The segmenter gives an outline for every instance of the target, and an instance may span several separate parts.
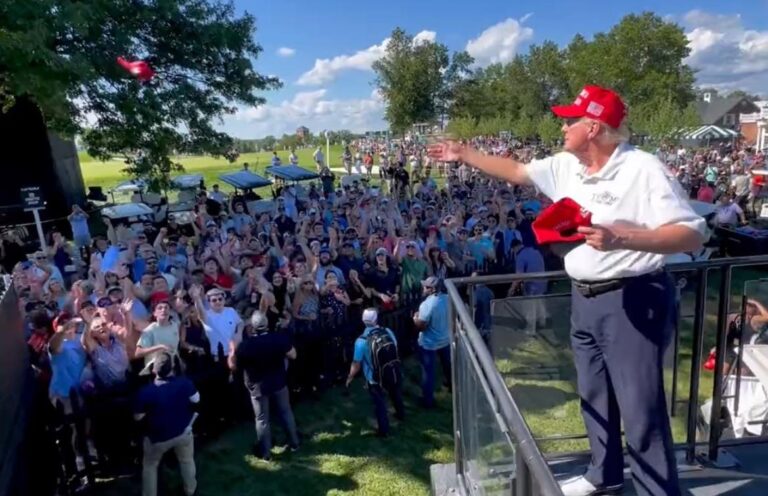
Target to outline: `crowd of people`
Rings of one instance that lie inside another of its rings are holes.
[[[24,315],[32,369],[49,397],[51,429],[58,434],[63,478],[81,474],[89,460],[116,467],[131,466],[143,451],[144,494],[155,494],[157,466],[164,452],[176,450],[187,495],[195,492],[193,433],[215,434],[251,404],[256,426],[255,455],[267,461],[271,457],[270,403],[281,417],[290,450],[299,450],[300,435],[290,404],[307,397],[318,397],[326,388],[348,386],[361,370],[373,403],[380,437],[390,433],[385,396],[391,399],[398,419],[405,420],[398,357],[414,351],[422,367],[422,408],[435,407],[436,361],[440,361],[446,387],[450,385],[448,301],[441,284],[446,278],[481,273],[531,273],[562,268],[561,259],[537,243],[531,224],[550,201],[531,186],[513,186],[481,174],[465,164],[430,161],[423,144],[366,139],[346,146],[342,160],[347,171],[362,173],[361,179],[342,185],[331,171],[320,148],[314,154],[321,180],[304,195],[288,184],[275,189],[273,212],[251,214],[246,197],[224,194],[216,187],[198,194],[193,223],[181,224],[171,213],[165,221],[128,224],[106,222],[104,235],[96,235],[95,212],[75,206],[68,218],[69,228],[48,231],[48,249],[28,255],[14,230],[4,233],[0,261],[12,277]],[[713,148],[699,152],[663,147],[656,151],[691,198],[718,203],[717,223],[744,223],[765,191],[749,172],[765,166],[765,155],[747,150]],[[491,331],[490,300],[495,297],[544,294],[545,282],[475,291],[476,324],[487,339]],[[483,153],[511,157],[524,163],[547,153],[546,149],[508,139],[478,137],[471,144]],[[74,419],[84,419],[75,436],[66,428]],[[117,422],[137,429],[113,429]],[[293,151],[287,162],[298,163]]]

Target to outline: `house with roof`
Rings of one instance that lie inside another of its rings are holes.
[[[740,125],[739,116],[742,114],[748,114],[759,112],[758,106],[747,98],[741,97],[720,97],[707,92],[702,95],[702,100],[696,102],[696,109],[701,119],[701,124],[707,126],[716,126],[734,130],[738,130]]]

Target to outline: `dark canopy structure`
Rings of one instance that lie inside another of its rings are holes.
[[[219,179],[223,182],[237,189],[253,189],[272,185],[272,181],[252,172],[245,170],[234,172],[226,173],[219,176]]]
[[[292,165],[286,165],[282,166],[270,166],[265,169],[268,174],[285,181],[305,181],[319,178],[319,174],[298,166]]]

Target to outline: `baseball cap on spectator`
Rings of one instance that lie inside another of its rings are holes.
[[[206,227],[215,227],[216,225],[215,221],[211,220],[210,220],[206,222]]]
[[[331,253],[329,248],[326,246],[322,246],[319,251],[319,254],[323,254],[324,253],[329,254]]]
[[[121,292],[124,290],[119,286],[112,286],[107,289],[106,294],[108,295],[114,292]]]
[[[312,215],[317,214],[317,210],[314,208],[310,208],[308,212],[308,215]]]
[[[108,296],[106,296],[98,299],[96,305],[100,308],[105,308],[109,307],[113,304],[111,300]]]
[[[406,247],[408,248],[412,248],[411,247],[415,248],[417,247],[417,243],[414,241],[409,241],[406,243]]]
[[[617,93],[609,89],[594,85],[586,85],[575,99],[573,104],[568,105],[552,106],[552,112],[557,116],[563,118],[579,118],[588,117],[602,122],[613,128],[619,128],[626,116],[626,106]]]
[[[422,205],[419,203],[415,203],[412,205],[412,209],[422,209]]]
[[[224,291],[218,288],[212,288],[206,292],[206,297],[216,296],[225,294]]]
[[[382,247],[381,247],[377,249],[375,253],[376,256],[381,255],[388,255],[388,252],[386,248]]]
[[[155,292],[150,295],[150,305],[153,309],[158,303],[165,303],[169,302],[170,298],[169,294],[165,292]]]
[[[582,208],[578,203],[571,199],[566,197],[546,208],[532,224],[533,231],[537,240],[540,244],[563,242],[577,242],[583,240],[585,236],[575,231],[578,227],[591,225],[591,213]]]
[[[377,324],[378,314],[375,308],[368,308],[363,311],[362,319],[363,323],[368,324]]]
[[[81,311],[87,308],[90,308],[95,306],[93,302],[89,300],[84,300],[79,306],[79,311]]]
[[[434,276],[431,276],[421,282],[423,287],[433,288],[437,288],[439,285],[440,281],[438,277]]]
[[[55,331],[59,326],[62,326],[73,318],[68,312],[62,312],[52,320],[52,327]]]

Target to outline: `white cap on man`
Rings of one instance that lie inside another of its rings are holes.
[[[378,314],[376,309],[372,308],[368,308],[364,310],[362,317],[363,324],[369,324],[373,325],[377,324]]]

